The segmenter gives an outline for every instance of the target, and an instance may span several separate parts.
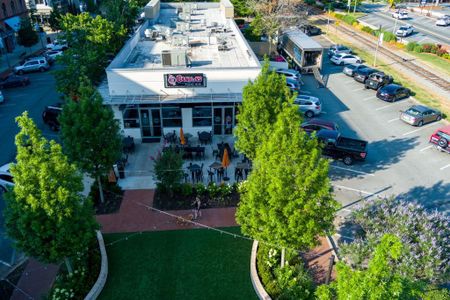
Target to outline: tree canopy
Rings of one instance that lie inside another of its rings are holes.
[[[31,21],[29,17],[23,17],[20,24],[20,28],[18,32],[18,43],[23,46],[26,47],[31,47],[37,43],[39,39],[38,34],[34,29],[31,23]]]
[[[15,142],[17,147],[17,163],[11,167],[11,173],[14,178],[15,187],[6,193],[5,223],[8,236],[14,240],[16,246],[28,255],[46,263],[59,263],[64,258],[73,257],[79,252],[84,252],[95,237],[95,230],[98,226],[94,218],[91,202],[83,198],[80,193],[83,189],[81,176],[74,164],[70,164],[67,158],[62,152],[61,146],[54,141],[47,141],[26,113],[16,119],[21,130],[16,136]]]
[[[78,165],[81,170],[89,174],[98,181],[101,195],[103,199],[100,177],[104,175],[111,170],[113,164],[120,158],[122,151],[122,142],[119,130],[119,124],[114,118],[111,108],[107,106],[103,106],[103,99],[91,84],[88,83],[88,79],[83,77],[79,79],[81,83],[78,94],[80,95],[78,101],[70,101],[63,107],[63,111],[60,117],[61,129],[61,136],[63,141],[64,149],[70,160]]]
[[[292,103],[294,98],[286,85],[284,77],[270,70],[268,61],[266,61],[259,76],[255,80],[244,87],[242,104],[239,108],[239,113],[237,117],[238,122],[235,131],[237,149],[251,159],[256,158],[256,151],[268,137],[272,131],[272,127],[282,109],[284,103]]]
[[[260,241],[277,244],[277,246],[298,249],[306,249],[316,245],[318,236],[333,229],[333,222],[338,203],[332,198],[328,174],[328,161],[321,157],[321,151],[317,140],[310,137],[298,128],[301,120],[296,106],[284,103],[270,134],[260,145],[253,163],[253,169],[244,187],[236,215],[237,221],[241,226],[242,232]]]

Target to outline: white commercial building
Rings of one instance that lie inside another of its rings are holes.
[[[144,142],[159,142],[161,135],[183,128],[184,132],[192,134],[203,131],[211,131],[213,135],[223,135],[232,134],[238,105],[242,100],[242,91],[244,86],[259,75],[261,66],[233,19],[233,5],[227,0],[223,0],[219,3],[161,3],[157,0],[151,0],[144,9],[146,21],[125,45],[106,70],[107,80],[99,89],[104,99],[104,103],[112,106],[116,117],[120,122],[125,135],[133,137]]]

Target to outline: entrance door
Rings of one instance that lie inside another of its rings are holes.
[[[214,112],[213,119],[213,131],[214,135],[227,135],[232,134],[232,130],[235,123],[234,116],[234,107],[214,107],[213,112]]]
[[[160,109],[141,108],[140,110],[141,124],[142,142],[159,142],[160,140],[162,130],[161,126]]]

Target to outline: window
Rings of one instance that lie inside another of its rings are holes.
[[[123,115],[124,127],[127,128],[139,128],[140,126],[138,109],[136,108],[128,108],[123,111]]]
[[[2,5],[2,9],[3,15],[5,17],[9,16],[8,15],[5,3],[2,3],[1,7]]]
[[[212,112],[211,107],[194,107],[192,110],[193,122],[193,126],[195,127],[208,126],[212,126]]]
[[[181,108],[179,107],[164,107],[162,108],[162,112],[163,126],[166,127],[182,127]]]
[[[15,5],[14,1],[12,1],[10,2],[12,14],[15,14],[16,12]]]

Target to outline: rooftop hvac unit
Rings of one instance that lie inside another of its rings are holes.
[[[163,67],[173,66],[172,65],[171,55],[171,51],[167,50],[163,50],[161,54],[162,59],[162,63]]]
[[[186,67],[187,63],[187,57],[186,52],[187,51],[179,49],[181,50],[172,50],[171,53],[171,66],[182,66]]]

